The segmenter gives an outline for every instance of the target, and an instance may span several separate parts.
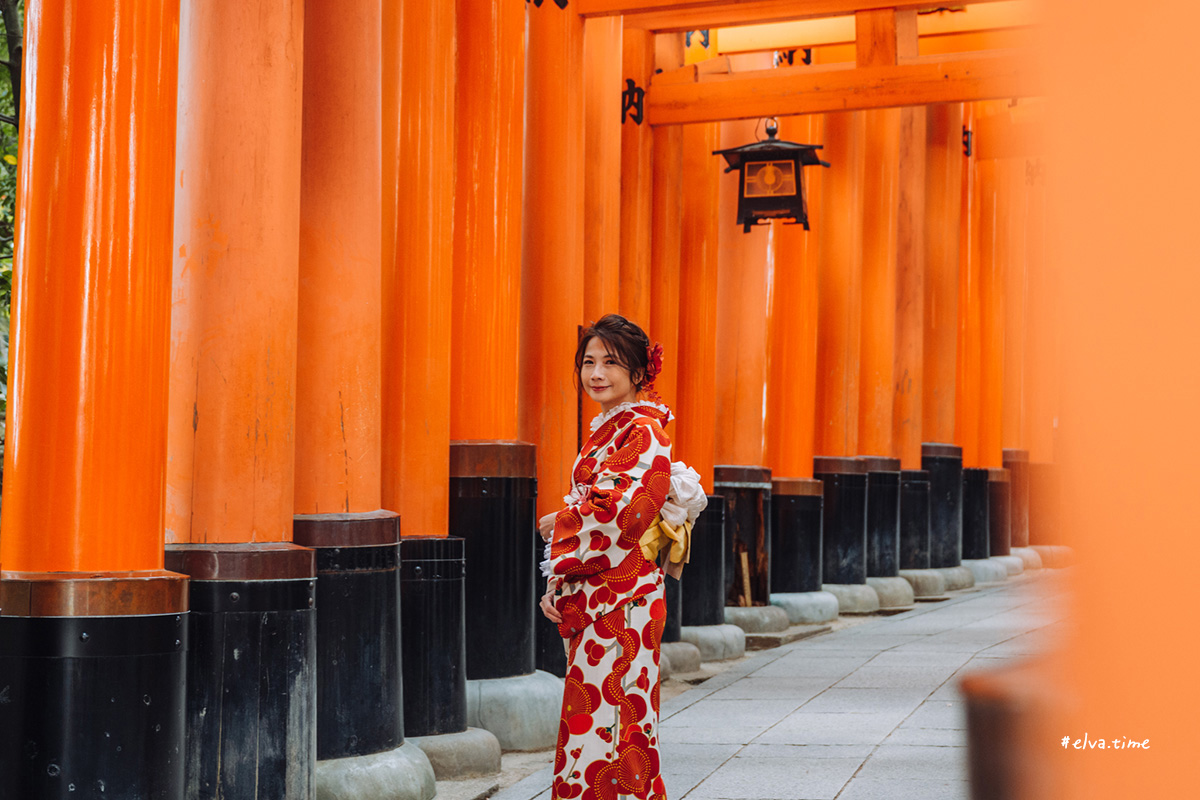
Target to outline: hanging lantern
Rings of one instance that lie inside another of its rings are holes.
[[[815,153],[822,145],[800,144],[776,139],[778,124],[776,120],[768,119],[765,128],[768,138],[748,145],[712,152],[724,157],[728,165],[725,172],[740,171],[737,223],[743,225],[744,232],[749,232],[753,225],[773,219],[791,219],[793,224],[801,224],[809,231],[801,167],[819,165],[828,168],[830,164],[821,160]]]

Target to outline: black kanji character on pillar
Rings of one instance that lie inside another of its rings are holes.
[[[565,10],[570,0],[555,0],[556,5],[561,9]],[[543,0],[526,0],[527,4],[531,2],[537,7],[541,7]]]
[[[645,90],[637,86],[633,79],[626,79],[626,88],[622,95],[622,125],[628,117],[639,125],[643,122]]]

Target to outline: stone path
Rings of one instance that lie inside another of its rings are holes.
[[[941,603],[921,604],[911,612],[871,621],[765,652],[663,704],[660,727],[663,772],[670,800],[906,800],[913,798],[951,800],[968,799],[965,708],[957,684],[964,674],[1041,652],[1059,633],[1065,622],[1063,572],[1045,570],[997,586],[960,593]],[[550,769],[545,769],[494,795],[495,800],[549,800]]]

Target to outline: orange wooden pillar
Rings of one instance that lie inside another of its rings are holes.
[[[980,320],[982,309],[980,296],[981,242],[979,235],[981,194],[980,178],[982,170],[988,172],[987,189],[991,189],[990,166],[979,169],[971,141],[976,114],[975,104],[966,104],[964,108],[964,140],[959,247],[958,298],[958,329],[956,353],[955,412],[955,440],[963,449],[963,463],[965,468],[976,468],[982,465],[979,449],[979,435],[981,392]]]
[[[456,170],[451,408],[449,542],[460,542],[469,558],[465,579],[465,677],[475,685],[481,716],[495,712],[496,699],[489,695],[489,679],[529,677],[535,670],[535,621],[548,628],[561,655],[561,639],[552,623],[535,615],[538,583],[533,555],[536,524],[536,448],[528,442],[517,441],[520,357],[521,202],[526,12],[524,6],[500,0],[472,0],[457,4],[456,116],[472,123],[459,129],[455,156]],[[418,625],[419,635],[447,622],[430,619]],[[446,701],[434,697],[429,704],[433,710],[445,709]],[[447,678],[431,674],[424,685],[435,685]]]
[[[555,3],[527,6],[525,182],[522,224],[523,258],[522,262],[520,404],[519,430],[521,438],[538,447],[538,515],[561,509],[561,497],[569,488],[571,466],[579,448],[581,431],[580,406],[573,378],[573,357],[583,316],[583,174],[584,114],[582,75],[583,23],[572,5],[563,10]]]
[[[826,114],[823,159],[832,165],[823,178],[820,213],[822,221],[818,292],[819,297],[817,371],[824,378],[819,381],[816,406],[816,452],[822,456],[853,457],[858,451],[859,362],[861,329],[862,195],[864,120],[862,112]]]
[[[713,151],[719,149],[719,125],[715,123],[683,126],[682,164],[685,180],[682,209],[678,376],[678,388],[673,457],[683,460],[699,472],[702,484],[711,491],[715,459],[716,419],[716,358],[718,187],[721,168]]]
[[[383,298],[382,505],[401,514],[404,536],[445,536],[447,531],[450,419],[450,353],[454,180],[447,168],[454,160],[454,45],[455,3],[451,0],[434,0],[424,3],[386,3],[383,30]]]
[[[108,788],[115,796],[178,797],[183,791],[184,697],[187,642],[187,580],[163,569],[163,478],[165,470],[171,245],[178,12],[170,3],[153,4],[140,14],[120,14],[120,2],[76,4],[51,1],[28,4],[16,243],[0,574],[0,797],[66,796],[68,785]],[[80,698],[101,696],[121,704],[116,715]]]
[[[291,544],[294,507],[295,403],[300,195],[303,2],[193,3],[183,5],[177,152],[170,414],[168,437],[167,513],[168,565],[192,576],[192,651],[190,655],[187,772],[193,791],[261,796],[312,791],[314,766],[311,755],[297,766],[287,754],[300,747],[310,755],[315,719],[315,664],[310,655],[315,638],[314,551]],[[286,657],[267,645],[276,636],[293,643]],[[259,672],[273,685],[295,686],[286,696],[268,689]],[[261,605],[265,591],[287,598],[277,605]],[[270,749],[259,749],[264,736],[276,742]],[[234,758],[245,751],[265,754],[255,758]]]
[[[955,400],[959,273],[959,242],[961,237],[963,160],[961,104],[940,104],[927,107],[926,148],[926,190],[924,247],[926,270],[924,284],[924,366],[922,380],[922,441],[948,443],[955,441]]]
[[[589,19],[584,24],[584,112],[585,116],[584,169],[584,322],[593,322],[605,314],[619,310],[621,251],[622,96],[622,62],[615,56],[622,48],[622,17],[612,16]],[[585,417],[599,413],[599,406],[584,396]]]
[[[799,225],[773,222],[769,302],[767,310],[766,405],[764,436],[764,463],[772,471],[771,525],[771,594],[820,591],[822,581],[820,551],[823,484],[813,478],[817,368],[818,259],[823,223],[820,212],[825,169],[806,169],[804,179],[811,229],[806,231]],[[792,142],[819,144],[824,140],[824,119],[821,115],[781,118],[779,138]]]
[[[682,242],[683,167],[683,128],[679,126],[658,126],[653,129],[653,155],[651,253],[651,283],[650,312],[648,333],[652,340],[662,342],[665,354],[662,371],[656,381],[655,388],[667,406],[674,409],[677,403],[679,379],[680,303],[680,286]]]
[[[927,123],[925,107],[901,109],[899,183],[898,194],[896,311],[894,377],[895,387],[892,421],[894,455],[900,458],[903,469],[917,470],[921,468],[921,453],[923,410],[925,285],[926,157]]]
[[[764,432],[763,406],[766,375],[767,303],[771,225],[754,226],[747,234],[736,222],[740,178],[738,170],[720,175],[717,228],[718,250],[716,341],[716,423],[714,492],[725,496],[726,532],[726,601],[729,606],[770,604],[769,522],[770,470],[764,466],[763,440]],[[721,149],[726,149],[754,142],[755,120],[721,123]],[[737,58],[737,69],[770,68],[769,54]],[[744,596],[747,580],[751,589],[749,597]],[[724,159],[714,161],[723,170]]]
[[[373,0],[306,0],[305,8],[296,399],[294,542],[314,548],[318,567],[316,668],[318,681],[317,757],[323,761],[393,750],[402,738],[400,628],[396,623],[399,517],[381,508],[380,344],[381,216],[381,9]],[[376,700],[363,706],[349,699],[361,694]],[[378,660],[362,658],[361,653],[384,653]]]
[[[621,98],[620,243],[620,313],[646,328],[650,322],[652,298],[651,264],[652,134],[644,113],[644,96],[655,67],[654,35],[644,30],[630,29],[624,33],[622,48]],[[652,341],[659,335],[651,331]]]

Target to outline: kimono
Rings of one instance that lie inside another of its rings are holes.
[[[665,788],[659,772],[658,737],[660,644],[666,616],[663,572],[640,544],[645,533],[662,520],[659,516],[671,487],[670,441],[663,429],[672,416],[664,406],[649,402],[624,403],[597,417],[572,470],[573,486],[565,508],[557,515],[547,568],[552,588],[559,592],[555,604],[563,619],[558,631],[568,641],[568,665],[556,752],[552,797],[604,800],[633,797],[643,800],[665,800]]]

